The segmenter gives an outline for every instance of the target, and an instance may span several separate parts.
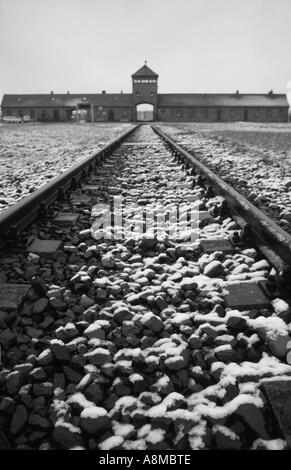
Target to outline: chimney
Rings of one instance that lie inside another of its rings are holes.
[[[272,88],[268,93],[269,98],[271,98],[272,99],[274,95]]]
[[[54,93],[55,92],[51,91],[50,94],[53,95]]]
[[[71,94],[69,93],[71,92],[67,91],[67,95]]]
[[[122,89],[120,93],[123,94],[123,90]]]
[[[239,99],[240,95],[239,89],[238,91],[237,89],[235,95],[237,99]]]
[[[102,94],[106,94],[106,90],[102,90]]]

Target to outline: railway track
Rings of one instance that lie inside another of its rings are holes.
[[[141,126],[124,135],[83,164],[67,172],[0,215],[0,233],[3,249],[0,264],[0,335],[2,368],[0,372],[0,449],[64,449],[81,448],[94,450],[237,449],[290,448],[289,408],[290,364],[289,340],[290,308],[288,302],[290,275],[290,237],[239,195],[157,129],[149,126]]]
[[[97,166],[101,165],[102,160],[114,150],[136,127],[133,127],[122,134],[116,139],[107,145],[102,149],[64,172],[26,198],[0,214],[0,249],[4,247],[6,243],[10,238],[15,236],[41,213],[44,214],[47,208],[53,201],[59,197],[65,197],[67,191],[77,186],[80,180],[90,172],[95,170]]]
[[[209,195],[214,193],[221,195],[224,199],[232,216],[242,231],[240,237],[231,239],[235,243],[242,243],[252,240],[259,249],[265,255],[276,270],[278,282],[288,288],[291,280],[291,235],[280,227],[267,215],[255,206],[245,197],[224,181],[211,170],[192,155],[176,143],[168,136],[158,128],[154,127],[155,132],[163,139],[166,144],[177,157],[178,161],[184,162],[186,169],[190,168],[193,175],[197,174],[199,183],[206,188],[206,191]]]
[[[287,232],[291,234],[290,222],[288,222],[290,209],[290,201],[288,189],[289,183],[289,174],[288,159],[279,156],[281,151],[276,152],[261,146],[257,141],[257,147],[241,147],[231,139],[218,137],[211,138],[212,133],[202,135],[197,129],[194,140],[192,132],[183,125],[173,126],[158,125],[164,132],[187,151],[221,177],[224,181],[237,189],[245,197],[273,220]],[[284,142],[284,134],[281,134],[282,139],[277,135],[280,141]],[[273,134],[275,141],[277,137]]]

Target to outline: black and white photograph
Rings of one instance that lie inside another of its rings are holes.
[[[93,457],[96,466],[133,469],[160,465],[198,468],[196,451],[226,452],[291,451],[291,8],[291,0],[0,0],[0,451],[33,451],[63,451],[80,450],[83,466]]]

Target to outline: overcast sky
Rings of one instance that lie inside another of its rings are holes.
[[[0,86],[3,93],[46,93],[52,90],[56,92],[101,92],[104,88],[108,92],[131,92],[131,74],[141,67],[146,58],[150,67],[159,74],[159,93],[234,92],[237,88],[242,92],[265,92],[271,89],[285,94],[287,82],[291,80],[291,0],[0,0]]]

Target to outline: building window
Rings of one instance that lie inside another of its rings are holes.
[[[136,96],[139,97],[140,96],[140,92],[136,92]]]
[[[23,110],[20,110],[18,111],[19,117],[23,118]]]
[[[152,96],[154,96],[154,92],[152,92],[154,91],[150,92],[150,96],[154,97]]]
[[[82,98],[83,101],[87,101],[87,98],[85,97]]]
[[[9,109],[7,109],[6,114],[8,116],[12,115],[11,114],[11,110]]]
[[[272,117],[272,110],[270,109],[268,109],[266,113],[267,117],[270,117],[268,118]]]
[[[189,112],[189,116],[190,120],[191,118],[195,118],[196,116],[196,110],[195,108],[191,108]]]
[[[140,78],[139,79],[135,79],[134,78],[133,83],[137,84],[135,83],[156,83],[156,79],[150,78]]]
[[[258,118],[260,117],[260,110],[258,109],[256,109],[255,113],[255,117]]]
[[[204,109],[203,114],[204,117],[208,117],[209,113],[209,110],[208,109]]]
[[[21,102],[21,98],[18,98],[17,101],[20,102]]]
[[[59,121],[60,119],[60,115],[59,110],[53,110],[53,120],[55,121]]]
[[[127,111],[126,110],[122,110],[122,117],[125,118],[127,117]]]
[[[235,109],[233,108],[231,108],[230,112],[230,116],[233,117],[235,116]]]
[[[44,110],[42,110],[41,115],[42,119],[45,119],[46,117],[46,111]]]
[[[52,101],[54,102],[55,101],[55,97],[52,97]]]
[[[114,100],[117,101],[118,101],[118,97],[115,97]]]
[[[34,110],[30,110],[30,118],[33,119],[34,119],[35,115],[35,111]]]

